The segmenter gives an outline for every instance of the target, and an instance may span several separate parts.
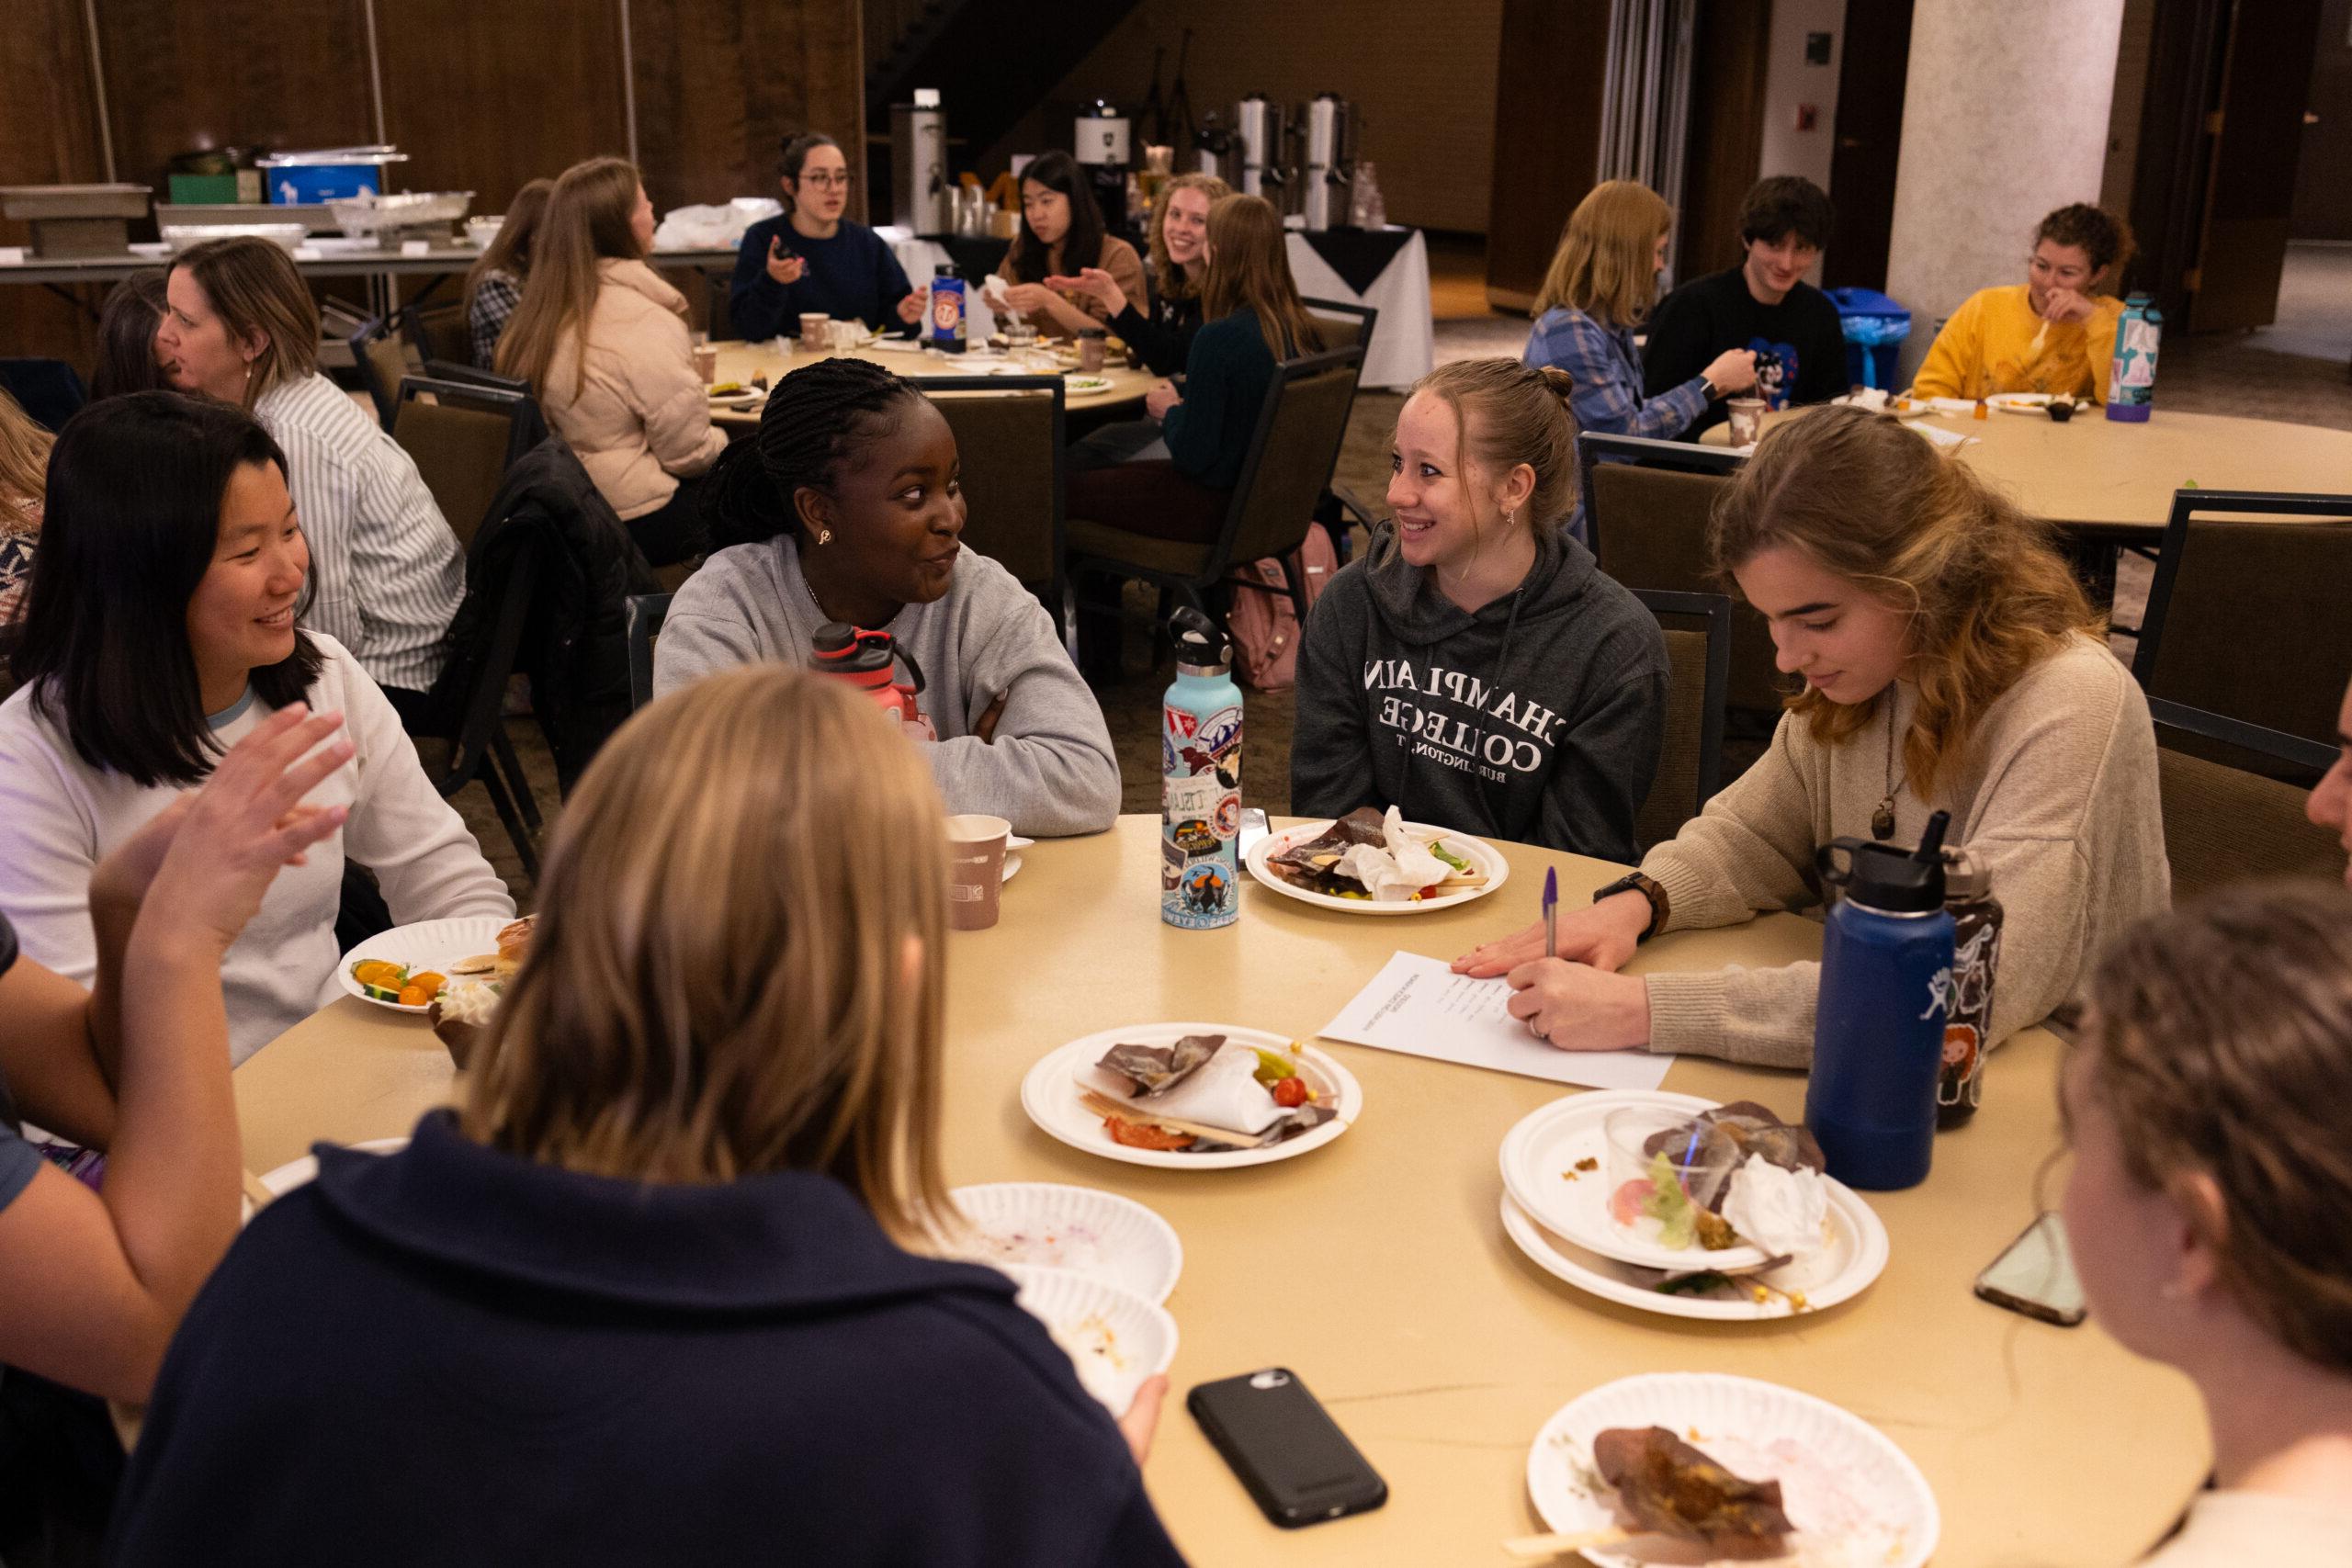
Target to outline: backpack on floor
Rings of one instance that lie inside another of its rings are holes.
[[[1237,678],[1258,690],[1280,690],[1294,686],[1301,625],[1291,597],[1287,569],[1279,558],[1263,558],[1240,568],[1241,575],[1263,583],[1272,592],[1247,588],[1236,590],[1227,626],[1234,642]],[[1331,536],[1321,524],[1310,525],[1298,552],[1305,572],[1304,597],[1310,609],[1340,566]]]

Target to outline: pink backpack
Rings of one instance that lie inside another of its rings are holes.
[[[1295,666],[1302,628],[1290,594],[1287,570],[1279,558],[1264,558],[1239,568],[1240,575],[1266,584],[1271,592],[1247,588],[1235,590],[1227,626],[1234,640],[1237,677],[1258,690],[1283,690],[1295,684]],[[1306,575],[1304,596],[1310,609],[1340,566],[1334,545],[1326,528],[1319,523],[1309,526],[1300,549]]]

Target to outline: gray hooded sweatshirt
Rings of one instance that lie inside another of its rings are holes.
[[[1290,762],[1294,811],[1334,818],[1358,807],[1399,807],[1407,819],[1629,863],[1635,859],[1634,820],[1659,762],[1669,688],[1669,663],[1660,626],[1632,592],[1601,572],[1590,552],[1559,528],[1537,529],[1537,560],[1518,589],[1470,614],[1443,598],[1430,573],[1398,556],[1392,524],[1379,525],[1364,556],[1338,572],[1313,608],[1299,652],[1296,731]]]
[[[1040,837],[1091,833],[1109,828],[1120,810],[1122,780],[1100,706],[1058,640],[1046,610],[1001,564],[967,548],[956,557],[948,592],[933,604],[906,605],[887,628],[917,662],[926,681],[917,705],[938,737],[921,742],[949,812],[996,815],[1009,819],[1017,833]],[[791,536],[718,550],[678,589],[656,645],[654,689],[661,695],[717,671],[767,659],[806,665],[814,634],[824,622],[802,575]],[[971,734],[971,725],[1001,694],[1007,698],[991,743]]]

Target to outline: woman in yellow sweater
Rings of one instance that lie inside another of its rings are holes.
[[[1818,965],[1627,976],[1619,973],[1640,942],[1661,931],[1734,925],[1762,912],[1819,906],[1815,849],[1838,836],[1917,842],[1932,811],[1951,813],[1950,840],[1984,863],[2007,914],[1991,1041],[2038,1022],[2075,994],[2094,958],[2119,930],[2170,903],[2153,729],[2144,696],[2098,636],[2098,621],[2040,525],[1888,415],[1826,406],[1771,431],[1711,520],[1713,559],[1770,623],[1781,671],[1804,679],[1764,757],[1589,907],[1559,916],[1557,957],[1545,958],[1540,924],[1458,959],[1458,972],[1510,977],[1512,1013],[1566,1049],[1648,1048],[1796,1068],[1810,1064]]]
[[[2077,203],[2052,211],[2039,225],[2025,284],[1980,288],[1948,319],[1916,377],[1914,396],[1977,399],[2000,392],[2072,393],[2104,401],[2121,303],[2100,290],[2118,282],[2133,246],[2125,222],[2094,206]]]

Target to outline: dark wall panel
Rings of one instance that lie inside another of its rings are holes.
[[[633,0],[631,24],[641,164],[657,207],[720,202],[740,195],[769,195],[775,190],[775,161],[781,136],[811,129],[828,132],[842,144],[851,170],[864,169],[861,53],[858,8],[847,4],[743,5],[738,0]],[[850,210],[862,210],[862,190]]]
[[[84,14],[76,0],[11,0],[0,46],[0,185],[96,182],[105,177]],[[0,354],[56,356],[87,364],[91,341],[87,311],[45,289],[15,285],[0,288]],[[0,245],[26,246],[31,239],[27,225],[0,220]],[[75,290],[88,303],[99,298],[96,290]]]
[[[1677,281],[1688,281],[1736,264],[1742,255],[1737,225],[1743,202],[1760,168],[1770,24],[1770,0],[1700,0],[1694,24],[1690,105],[1680,221],[1673,253]]]
[[[1537,294],[1568,213],[1593,186],[1599,153],[1601,95],[1610,6],[1606,0],[1506,0],[1498,76],[1497,121],[1487,244],[1487,288],[1489,300],[1505,309],[1525,309]]]

